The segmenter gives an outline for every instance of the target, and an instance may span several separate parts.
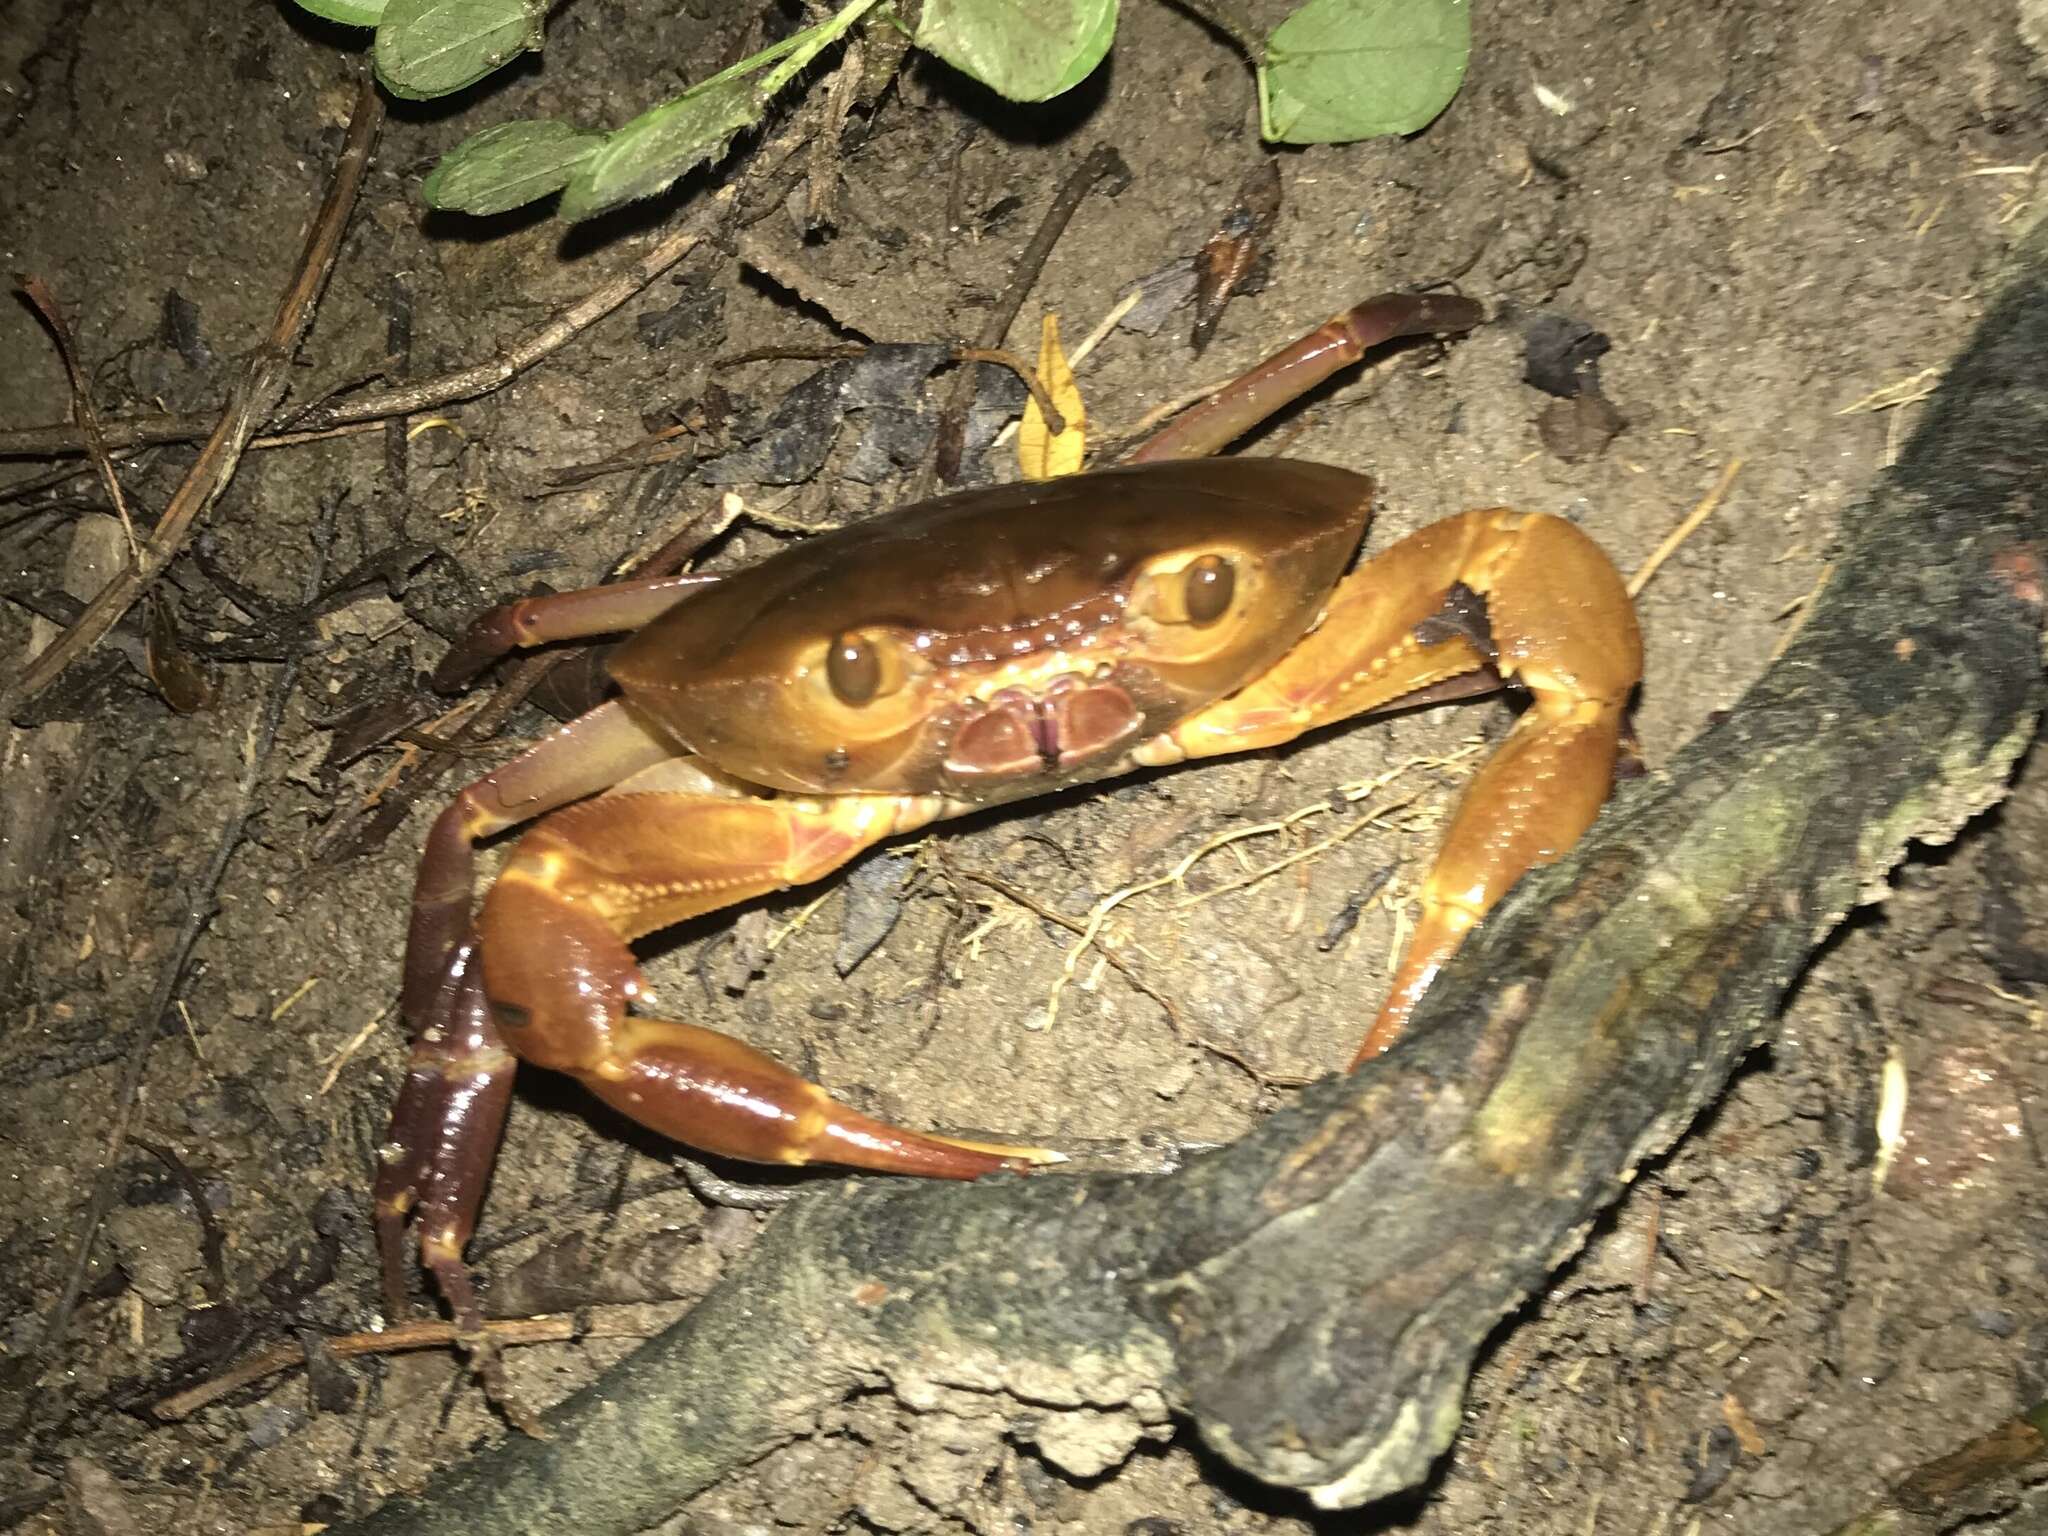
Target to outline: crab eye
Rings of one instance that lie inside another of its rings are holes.
[[[1198,626],[1207,626],[1222,618],[1230,609],[1235,589],[1235,570],[1233,564],[1223,556],[1210,553],[1191,563],[1184,571],[1183,603],[1188,620]]]
[[[827,659],[827,677],[832,691],[841,702],[849,706],[858,707],[870,703],[880,690],[882,679],[882,664],[877,648],[869,638],[858,633],[850,632],[835,636],[831,643]]]

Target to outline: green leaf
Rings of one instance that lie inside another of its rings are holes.
[[[695,165],[722,153],[732,136],[758,121],[773,96],[825,48],[837,40],[879,0],[852,0],[838,14],[740,62],[617,129],[583,159],[568,179],[558,212],[565,220],[582,220],[624,202],[658,193]],[[759,71],[773,62],[777,67],[762,75]]]
[[[1074,87],[1095,69],[1109,49],[1117,19],[1117,0],[927,0],[912,42],[1010,99],[1025,102],[1043,101]]]
[[[429,206],[479,215],[496,214],[544,197],[565,187],[575,169],[605,143],[605,136],[560,121],[540,120],[505,123],[473,135],[442,159],[424,183],[423,194]]]
[[[1448,105],[1462,82],[1470,47],[1469,0],[1308,0],[1272,33],[1260,82],[1263,137],[1286,143],[1339,142],[1420,131]]]
[[[387,0],[294,0],[299,8],[324,19],[346,25],[361,27],[375,27],[386,10]]]
[[[646,113],[609,135],[570,177],[558,212],[565,220],[582,220],[618,204],[659,193],[689,169],[722,153],[733,136],[758,121],[767,103],[758,79],[738,78],[702,85]]]
[[[374,56],[377,73],[383,84],[397,96],[419,99],[447,95],[481,79],[525,51],[541,48],[541,7],[532,0],[388,0],[375,39]]]

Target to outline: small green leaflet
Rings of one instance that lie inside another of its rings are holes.
[[[558,211],[562,218],[573,221],[588,218],[614,205],[660,192],[690,168],[722,152],[730,137],[757,121],[764,106],[755,81],[740,79],[693,90],[638,117],[600,141],[600,147],[588,154],[569,181]]]
[[[733,135],[759,121],[772,97],[824,49],[836,41],[879,0],[853,0],[833,17],[747,59],[644,114],[606,137],[569,177],[558,211],[562,218],[573,221],[588,218],[617,204],[658,193],[695,165],[722,153]],[[777,67],[758,73],[771,62]]]
[[[374,57],[378,78],[396,95],[420,100],[448,94],[483,78],[523,51],[540,49],[542,8],[531,0],[387,0],[375,39]]]
[[[549,195],[565,186],[576,169],[605,142],[605,136],[560,121],[542,120],[505,123],[472,136],[441,160],[424,184],[423,195],[429,206],[480,215],[496,214]]]
[[[1117,0],[927,0],[912,42],[1010,99],[1025,102],[1043,101],[1071,89],[1095,69],[1110,48],[1117,20]]]
[[[836,14],[742,61],[605,135],[560,122],[511,123],[472,137],[443,161],[424,189],[431,206],[494,214],[561,190],[560,216],[574,221],[664,189],[690,169],[723,153],[735,135],[759,122],[776,94],[881,1],[846,0]],[[1270,36],[1258,77],[1263,136],[1278,143],[1334,142],[1419,131],[1444,109],[1461,85],[1470,46],[1469,0],[1307,0]],[[1112,44],[1119,0],[925,0],[913,42],[1012,100],[1042,101],[1072,88],[1098,67]],[[377,24],[375,55],[379,77],[397,95],[424,98],[460,90],[540,43],[545,0],[296,0],[306,10],[354,25]]]
[[[378,24],[386,8],[387,0],[296,0],[299,8],[327,20],[347,25],[361,27],[373,27]]]
[[[1291,143],[1337,142],[1420,131],[1448,105],[1462,82],[1470,47],[1469,0],[1308,0],[1272,33],[1260,82],[1262,136],[1271,141]]]

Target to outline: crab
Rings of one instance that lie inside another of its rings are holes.
[[[518,602],[484,616],[436,674],[452,686],[514,647],[632,629],[608,665],[620,693],[459,792],[429,832],[413,899],[401,1001],[415,1040],[374,1185],[375,1219],[388,1303],[404,1311],[407,1226],[464,1333],[482,1331],[477,1296],[463,1257],[497,1148],[516,1062],[567,1074],[631,1119],[708,1154],[773,1164],[819,1163],[958,1180],[1060,1160],[1049,1150],[957,1139],[881,1123],[724,1033],[649,1012],[630,943],[652,931],[822,878],[877,842],[992,805],[1138,769],[1274,746],[1350,717],[1515,685],[1529,704],[1465,792],[1421,891],[1417,928],[1353,1065],[1392,1046],[1433,977],[1520,874],[1569,850],[1608,798],[1643,657],[1625,584],[1595,542],[1563,518],[1498,508],[1460,513],[1359,562],[1374,482],[1355,471],[1285,458],[1208,458],[1280,405],[1394,336],[1461,332],[1481,320],[1479,305],[1455,296],[1385,295],[1340,314],[1167,427],[1118,468],[946,496],[805,541],[733,576],[650,579]],[[474,845],[531,820],[477,909]]]

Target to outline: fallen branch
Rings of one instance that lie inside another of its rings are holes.
[[[776,1446],[807,1433],[856,1385],[885,1381],[909,1402],[945,1383],[1027,1403],[1035,1435],[1074,1409],[1141,1429],[1177,1409],[1233,1464],[1330,1506],[1353,1506],[1417,1483],[1454,1437],[1473,1357],[1490,1331],[1570,1254],[1643,1158],[1672,1143],[1770,1027],[1785,988],[1845,912],[1876,895],[1910,838],[1943,839],[1999,796],[2041,708],[2043,603],[2048,546],[2048,226],[2042,226],[1895,470],[1843,520],[1843,553],[1805,628],[1735,710],[1657,773],[1629,784],[1574,856],[1523,881],[1438,981],[1401,1046],[1353,1075],[1321,1081],[1239,1143],[1165,1176],[1040,1177],[955,1187],[845,1180],[794,1202],[716,1290],[680,1324],[547,1415],[552,1440],[511,1439],[347,1530],[386,1533],[644,1529]]]
[[[89,381],[60,303],[48,284],[36,275],[24,275],[20,281],[21,291],[42,317],[58,349],[72,392],[73,413],[84,450],[99,477],[123,529],[131,560],[140,557],[139,544],[124,493],[102,435]]]

